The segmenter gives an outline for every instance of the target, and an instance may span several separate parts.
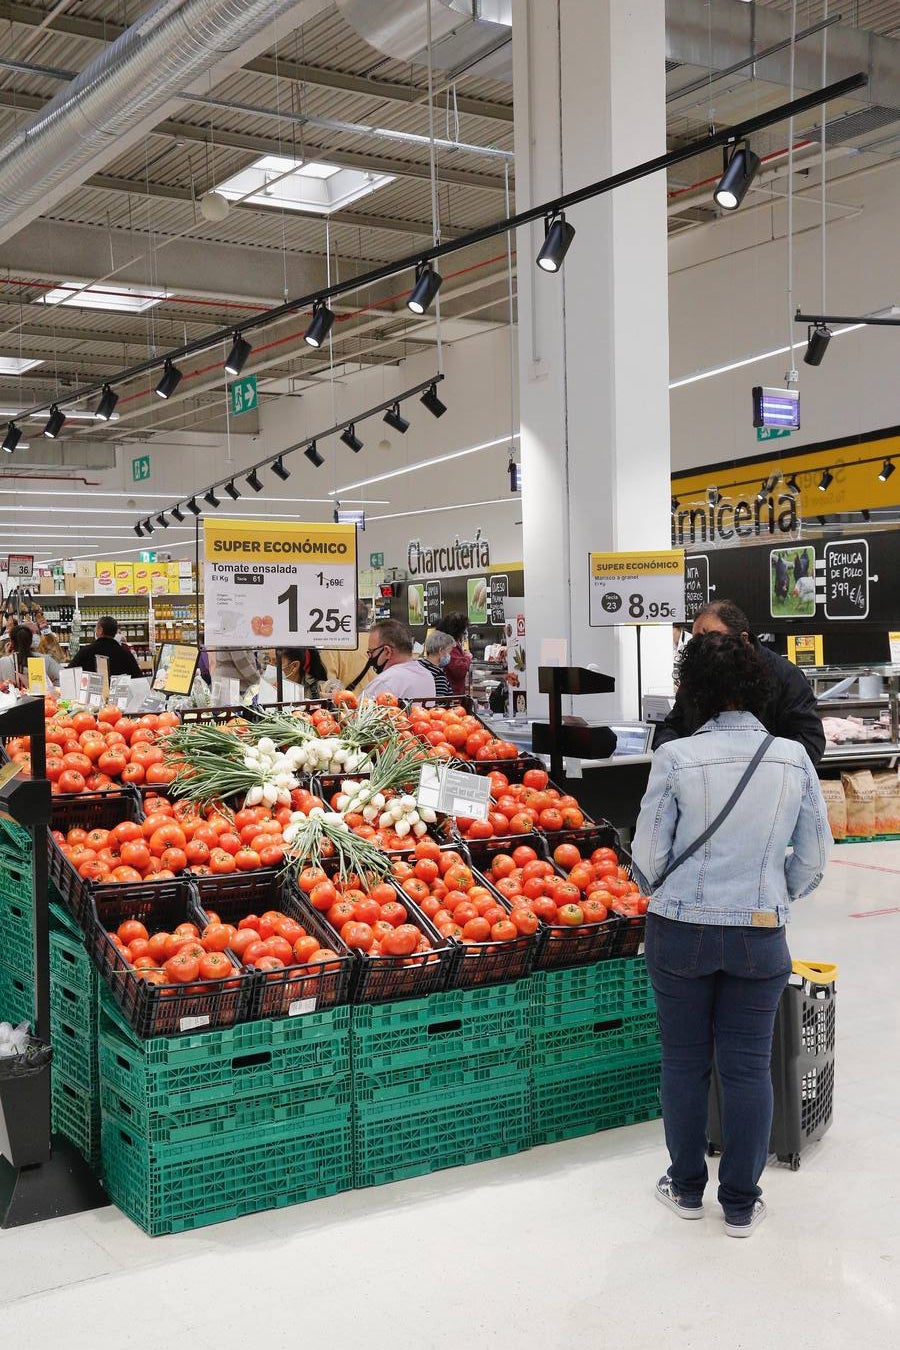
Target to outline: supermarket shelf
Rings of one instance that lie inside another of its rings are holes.
[[[868,743],[849,743],[827,747],[821,761],[821,765],[855,763],[865,761],[893,760],[900,757],[900,742],[870,742]]]

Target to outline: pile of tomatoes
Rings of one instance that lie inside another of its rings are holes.
[[[465,760],[482,761],[515,760],[518,756],[518,749],[513,743],[494,738],[477,717],[469,714],[459,705],[425,708],[418,704],[412,704],[408,714],[411,732],[434,750],[437,755]]]
[[[332,949],[325,947],[296,920],[280,911],[270,910],[260,915],[248,914],[235,925],[221,921],[216,913],[207,911],[209,922],[199,935],[199,942],[207,952],[230,951],[246,966],[271,974],[293,965],[324,965],[326,969],[339,969],[340,957]]]
[[[457,827],[464,838],[477,841],[498,837],[529,834],[537,828],[550,833],[566,829],[580,829],[586,824],[586,818],[575,797],[562,794],[557,788],[550,786],[548,774],[543,769],[533,768],[525,770],[521,783],[510,783],[506,774],[495,770],[488,775],[491,782],[491,808],[486,821],[463,817],[456,817]]]
[[[454,850],[442,850],[432,841],[420,841],[410,858],[396,861],[392,867],[392,872],[402,891],[425,913],[442,937],[455,939],[470,944],[511,941],[521,936],[534,934],[539,926],[537,916],[524,910],[511,914],[497,901],[497,897]]]
[[[77,712],[70,716],[56,712],[48,718],[46,728],[47,776],[54,794],[74,794],[105,791],[119,784],[163,786],[173,781],[176,772],[164,763],[164,742],[167,732],[179,724],[177,713],[145,714],[137,719],[125,717],[117,707],[102,707],[97,713]]]
[[[204,982],[219,981],[236,975],[236,968],[223,946],[209,945],[204,941],[196,924],[189,922],[180,923],[172,932],[155,930],[152,934],[140,920],[128,919],[120,923],[115,933],[108,933],[109,940],[138,977],[153,985],[191,985],[198,981]]]
[[[417,923],[415,913],[401,902],[394,887],[387,881],[367,886],[361,878],[351,875],[343,883],[338,876],[329,878],[322,868],[310,865],[299,873],[298,885],[312,906],[323,914],[348,948],[369,957],[390,956],[410,959],[410,964],[422,965],[421,954],[428,953],[434,955],[432,942]]]
[[[526,910],[553,928],[567,928],[604,922],[611,914],[634,915],[645,913],[648,902],[628,876],[627,870],[619,865],[615,849],[596,848],[588,859],[583,859],[579,850],[573,844],[561,844],[553,851],[556,865],[539,857],[535,849],[522,844],[511,852],[494,855],[487,876],[510,904],[514,921],[519,910]]]

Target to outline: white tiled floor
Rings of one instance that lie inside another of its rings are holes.
[[[713,1199],[703,1223],[683,1224],[653,1201],[652,1188],[665,1163],[659,1122],[530,1151],[519,1156],[241,1220],[187,1235],[150,1240],[113,1208],[0,1234],[0,1345],[81,1350],[178,1343],[202,1350],[262,1345],[273,1350],[318,1342],[332,1348],[532,1347],[619,1346],[634,1350],[750,1350],[794,1344],[830,1350],[900,1346],[900,993],[900,845],[872,844],[840,847],[821,891],[797,907],[790,935],[794,955],[840,963],[838,1090],[834,1125],[821,1143],[805,1154],[799,1173],[772,1166],[763,1179],[771,1216],[749,1243],[727,1240]],[[897,911],[856,919],[853,914],[896,906]]]

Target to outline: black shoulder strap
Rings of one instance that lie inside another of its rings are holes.
[[[371,656],[366,663],[356,676],[346,687],[347,692],[352,692],[357,686],[369,670],[374,668],[374,661]]]
[[[666,868],[653,884],[655,889],[677,868],[702,847],[719,828],[730,813],[745,789],[749,781],[773,740],[773,735],[767,734],[748,764],[736,787],[720,812],[705,830],[674,860]]]

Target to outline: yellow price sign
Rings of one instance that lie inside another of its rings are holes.
[[[589,598],[589,626],[640,625],[682,622],[684,617],[685,559],[684,550],[669,550],[607,553],[593,552],[589,554],[590,593]]]
[[[823,638],[821,634],[799,634],[787,636],[787,655],[789,660],[800,667],[818,667],[824,665],[823,650]]]
[[[191,691],[199,658],[199,648],[185,644],[165,643],[161,648],[153,685],[153,689],[170,694],[188,695]]]
[[[48,691],[48,681],[46,664],[43,657],[28,657],[27,662],[28,686],[30,693],[36,695],[46,695]]]

